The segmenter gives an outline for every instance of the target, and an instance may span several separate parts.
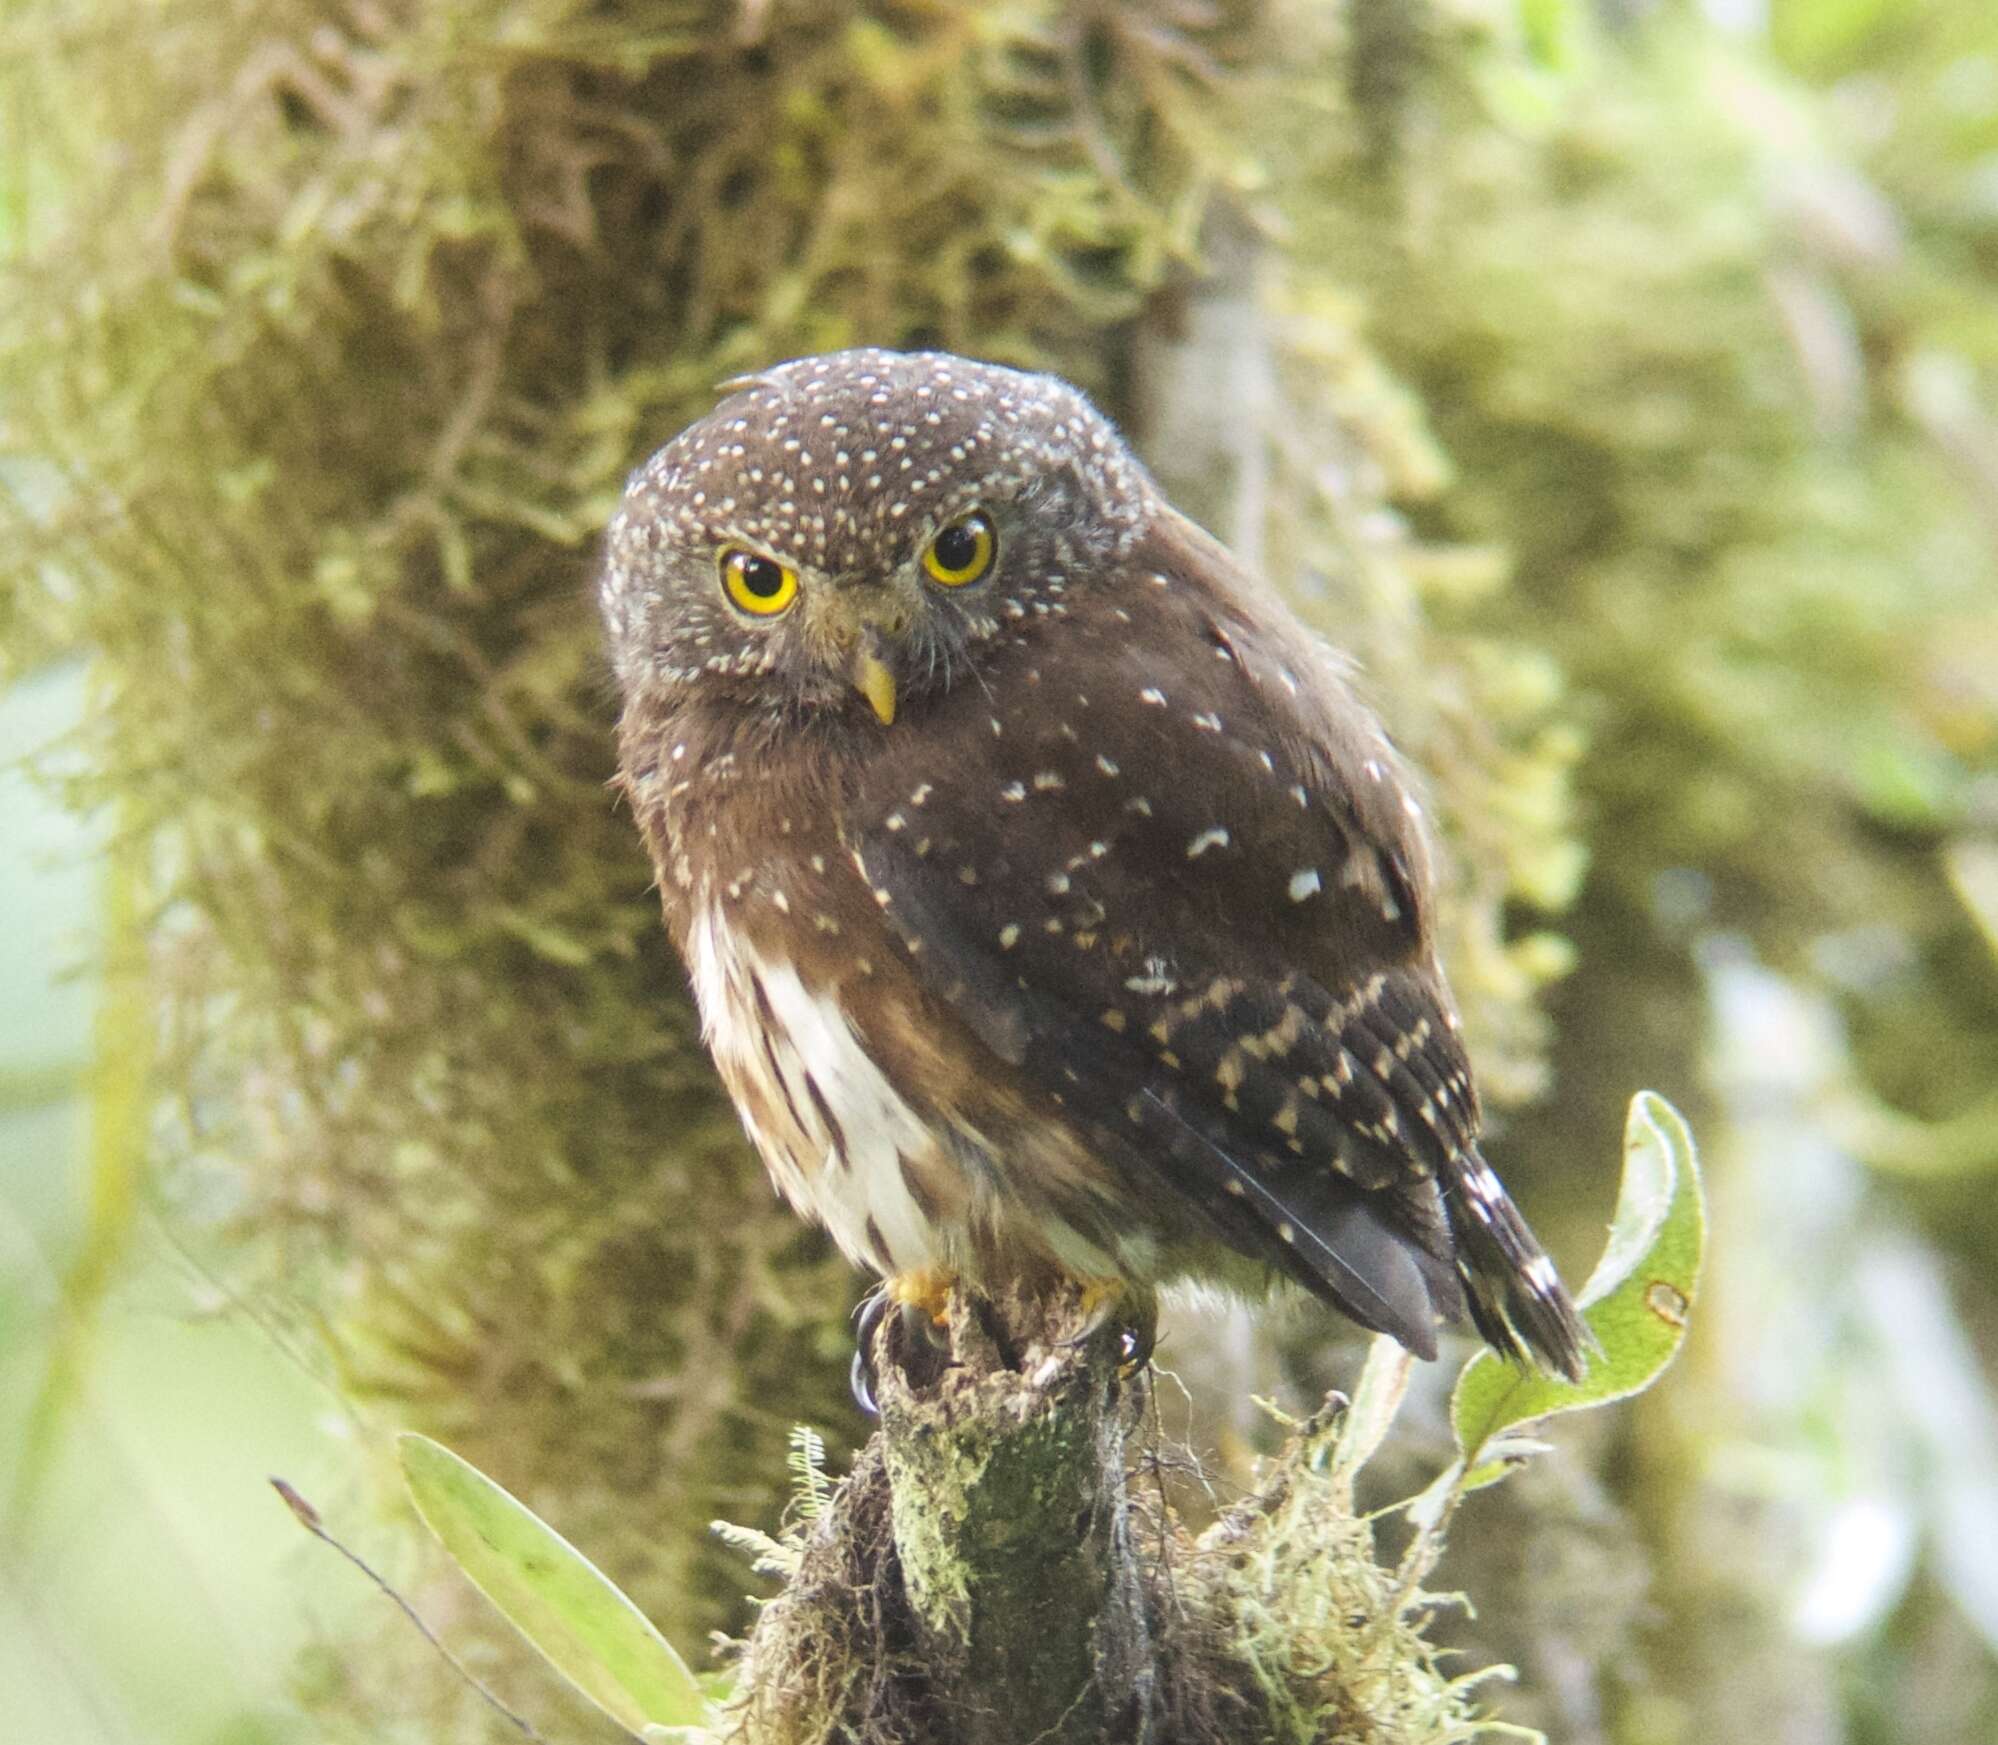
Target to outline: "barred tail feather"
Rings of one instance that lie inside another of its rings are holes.
[[[1505,1357],[1580,1381],[1594,1340],[1557,1272],[1492,1170],[1473,1148],[1452,1161],[1444,1175],[1444,1203],[1458,1255],[1458,1265],[1470,1317],[1480,1335]]]

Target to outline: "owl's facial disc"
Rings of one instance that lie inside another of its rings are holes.
[[[971,595],[992,575],[998,552],[998,532],[992,515],[975,506],[950,517],[906,560],[885,574],[833,578],[740,544],[724,544],[716,555],[722,593],[745,621],[774,627],[777,620],[796,615],[807,656],[830,673],[840,675],[867,703],[884,727],[895,720],[900,690],[897,670],[913,630],[924,618],[930,594]]]
[[[826,588],[813,624],[814,640],[820,643],[884,726],[894,722],[899,690],[895,669],[897,651],[908,630],[910,615],[893,585],[836,585]]]
[[[909,590],[907,577],[890,577],[885,583],[839,582],[817,576],[807,588],[797,566],[740,544],[724,544],[715,555],[720,591],[745,622],[774,626],[798,607],[805,647],[820,665],[844,676],[885,726],[895,719],[898,691],[894,668],[896,645],[905,637],[912,615],[902,596]],[[981,533],[981,570],[991,543],[989,532]]]
[[[892,725],[897,705],[897,683],[892,662],[891,638],[898,641],[906,636],[911,614],[900,609],[898,583],[907,583],[899,576],[888,583],[889,605],[863,608],[861,625],[854,637],[848,673],[883,725]],[[991,517],[978,509],[950,521],[924,547],[919,565],[927,585],[954,592],[964,590],[986,578],[996,557],[996,532]],[[840,597],[851,598],[856,591],[848,589]]]

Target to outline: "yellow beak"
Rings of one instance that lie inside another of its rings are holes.
[[[893,674],[878,653],[874,637],[870,634],[862,639],[856,648],[851,667],[851,676],[855,686],[870,704],[878,718],[885,725],[892,724],[896,713],[897,689]]]

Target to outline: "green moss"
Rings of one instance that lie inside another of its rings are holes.
[[[1690,1078],[1699,1031],[1683,955],[1688,921],[1739,929],[1786,967],[1819,972],[1827,941],[1889,928],[1917,955],[1914,977],[1852,969],[1841,980],[1885,1089],[1932,1116],[1963,1106],[1998,1068],[1990,991],[1955,984],[1971,923],[1948,887],[1936,847],[1968,822],[1998,757],[1998,695],[1947,650],[1988,646],[1997,587],[1987,510],[1908,372],[1949,372],[1932,347],[1964,353],[1954,416],[1973,419],[1968,359],[1998,351],[1998,320],[1940,273],[1950,246],[1912,230],[1891,242],[1895,215],[1843,160],[1796,88],[1721,37],[1668,24],[1615,51],[1600,75],[1553,81],[1533,125],[1518,123],[1518,68],[1486,53],[1474,22],[1423,91],[1434,131],[1418,210],[1383,228],[1333,198],[1300,210],[1302,252],[1341,258],[1377,313],[1370,337],[1420,393],[1456,476],[1417,513],[1430,535],[1508,551],[1514,580],[1487,617],[1565,671],[1593,740],[1581,777],[1593,871],[1580,915],[1581,976],[1563,992],[1569,1094],[1534,1133],[1545,1156],[1573,1156],[1624,1085],[1680,1055]],[[1696,868],[1697,915],[1660,907],[1660,882]],[[1322,153],[1308,185],[1336,188],[1353,159]],[[1661,1024],[1625,1021],[1647,1005],[1672,1014]]]
[[[587,591],[596,533],[628,470],[743,367],[857,340],[940,343],[1111,381],[1099,336],[1190,255],[1206,200],[1237,168],[1222,95],[1243,19],[1172,32],[1111,8],[1084,26],[1062,10],[638,7],[218,8],[29,9],[10,27],[44,71],[43,109],[65,119],[42,144],[61,201],[18,237],[5,302],[9,440],[55,473],[7,515],[9,659],[87,649],[99,695],[78,802],[113,798],[157,863],[163,897],[154,928],[172,1189],[190,1219],[225,1229],[233,1281],[270,1313],[313,1329],[320,1362],[374,1422],[432,1427],[590,1545],[683,1644],[741,1606],[696,1523],[776,1515],[784,1430],[799,1416],[845,1425],[846,1315],[860,1282],[775,1203],[701,1057],[636,837],[609,797],[611,703]]]
[[[1247,1669],[1264,1713],[1259,1734],[1280,1745],[1328,1742],[1349,1745],[1435,1745],[1474,1739],[1494,1730],[1473,1694],[1479,1684],[1509,1675],[1503,1667],[1452,1676],[1427,1632],[1435,1612],[1459,1603],[1449,1596],[1401,1592],[1395,1571],[1378,1563],[1372,1524],[1357,1514],[1328,1469],[1333,1423],[1297,1436],[1264,1477],[1254,1498],[1204,1535],[1196,1571],[1203,1597],[1232,1622],[1226,1654]]]
[[[950,1370],[916,1391],[884,1369],[884,1423],[828,1502],[808,1478],[800,1521],[777,1543],[732,1529],[725,1535],[784,1581],[739,1649],[727,1737],[747,1745],[871,1745],[968,1737],[1121,1738],[1135,1726],[1162,1745],[1442,1745],[1512,1730],[1484,1715],[1475,1688],[1507,1669],[1452,1674],[1430,1631],[1455,1599],[1421,1591],[1420,1576],[1440,1538],[1398,1571],[1378,1562],[1373,1523],[1353,1510],[1352,1467],[1340,1464],[1341,1410],[1329,1406],[1300,1426],[1242,1496],[1196,1536],[1168,1499],[1211,1484],[1187,1451],[1155,1442],[1156,1402],[1118,1379],[1116,1341],[1073,1337],[1087,1311],[1079,1304],[988,1303],[974,1313],[953,1305]],[[1006,1357],[979,1324],[989,1314],[1021,1345]],[[1002,1725],[981,1727],[995,1694],[1011,1694]]]

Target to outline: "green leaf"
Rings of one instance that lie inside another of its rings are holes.
[[[1646,1091],[1633,1099],[1627,1123],[1623,1180],[1606,1250],[1578,1299],[1600,1348],[1581,1384],[1573,1384],[1527,1371],[1482,1351],[1464,1367],[1453,1393],[1451,1411],[1464,1475],[1461,1488],[1469,1491],[1498,1480],[1515,1461],[1517,1451],[1499,1440],[1512,1426],[1629,1397],[1648,1387],[1674,1358],[1685,1336],[1700,1274],[1705,1232],[1704,1204],[1693,1140],[1681,1116],[1664,1099]]]
[[[440,1443],[408,1431],[397,1438],[406,1483],[419,1514],[470,1579],[557,1671],[613,1719],[641,1738],[653,1729],[702,1726],[714,1715],[688,1665],[627,1597],[569,1542],[501,1487]]]

